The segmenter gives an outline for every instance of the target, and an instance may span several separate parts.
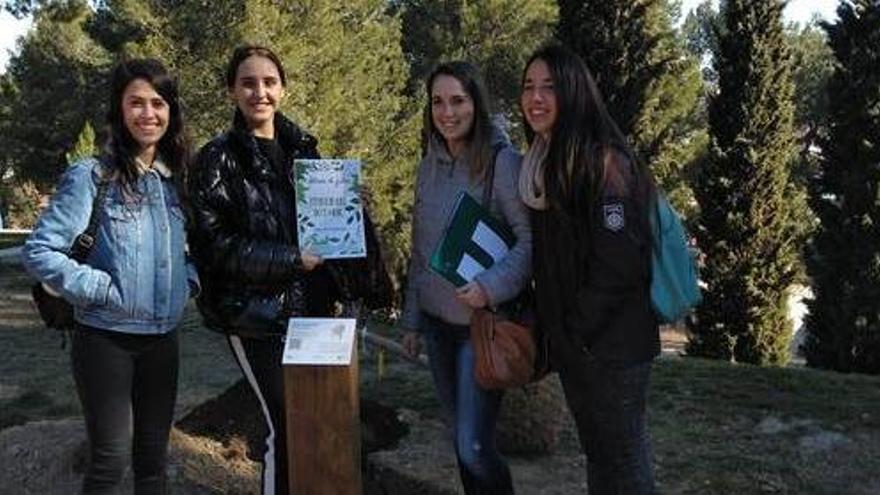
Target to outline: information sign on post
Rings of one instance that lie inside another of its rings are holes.
[[[291,493],[320,495],[340,494],[358,494],[362,493],[358,376],[357,348],[355,344],[356,320],[340,318],[290,318],[288,327],[287,338],[283,355],[289,464],[289,487]]]

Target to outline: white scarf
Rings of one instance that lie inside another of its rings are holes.
[[[536,134],[530,147],[523,158],[519,179],[518,187],[520,196],[523,202],[532,209],[541,210],[547,209],[548,205],[544,188],[544,170],[546,157],[549,149],[546,141],[540,136]]]

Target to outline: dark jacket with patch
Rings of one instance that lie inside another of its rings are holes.
[[[371,308],[389,305],[394,292],[382,261],[374,229],[368,218],[365,220],[368,260],[327,261],[311,272],[302,269],[297,240],[295,202],[293,196],[293,159],[318,157],[317,140],[280,114],[275,117],[276,138],[284,153],[283,176],[279,176],[238,113],[232,130],[215,138],[200,150],[191,177],[189,188],[192,218],[190,241],[203,286],[198,302],[206,324],[217,330],[249,336],[284,333],[289,316],[327,316],[332,314],[334,303],[364,299]]]
[[[626,365],[650,360],[660,351],[658,327],[650,302],[650,234],[637,212],[644,201],[637,201],[628,194],[609,192],[593,205],[591,223],[583,216],[572,216],[555,209],[532,210],[533,241],[534,251],[533,261],[536,285],[536,298],[540,327],[549,334],[551,361],[554,368],[559,369],[573,359],[588,356],[604,362]]]

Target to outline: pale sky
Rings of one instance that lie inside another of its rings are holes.
[[[836,10],[840,0],[789,0],[788,4],[784,12],[786,21],[804,23],[808,22],[811,18],[814,12],[820,14],[824,20],[832,20],[836,19]],[[682,0],[682,8],[683,18],[691,10],[697,7],[704,0]],[[718,5],[717,0],[713,0],[713,4]]]
[[[814,12],[819,13],[824,19],[833,20],[836,16],[836,8],[839,2],[838,0],[790,0],[785,12],[786,20],[803,23],[808,22]],[[19,21],[3,10],[0,14],[0,72],[4,72],[9,56],[9,51],[16,49],[16,39],[25,33],[31,24],[29,19]],[[683,0],[682,11],[685,15],[703,1],[701,0]]]
[[[0,14],[0,72],[5,72],[5,68],[9,58],[9,50],[16,50],[16,40],[25,33],[30,25],[30,19],[20,21],[16,19],[4,10]]]

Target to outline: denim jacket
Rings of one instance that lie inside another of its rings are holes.
[[[78,263],[68,256],[73,241],[87,226],[102,167],[96,159],[86,159],[71,166],[65,172],[55,193],[22,250],[23,263],[26,269],[50,290],[59,294],[75,307],[75,320],[87,326],[133,334],[161,334],[173,330],[180,321],[192,286],[198,288],[197,275],[185,252],[184,214],[173,183],[154,169],[146,171],[138,178],[136,195],[124,192],[117,181],[111,182],[99,215],[95,243],[85,264]]]

